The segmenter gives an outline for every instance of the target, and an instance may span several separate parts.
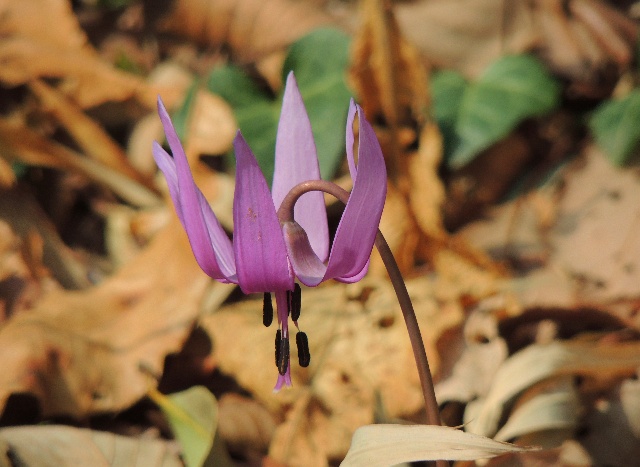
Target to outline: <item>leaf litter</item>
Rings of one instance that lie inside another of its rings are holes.
[[[131,436],[59,425],[6,427],[16,422],[72,420],[91,427],[97,415],[134,412],[154,386],[182,389],[204,383],[219,399],[216,440],[209,455],[274,465],[334,465],[368,465],[373,452],[381,465],[414,459],[472,459],[517,449],[498,440],[544,449],[524,449],[487,462],[489,466],[542,461],[550,465],[627,465],[638,456],[639,362],[637,170],[610,164],[633,156],[633,137],[622,152],[609,155],[567,129],[566,120],[579,118],[561,102],[551,116],[521,123],[462,168],[444,167],[447,140],[430,115],[430,66],[453,68],[473,80],[504,55],[532,51],[563,83],[563,99],[603,101],[622,77],[632,83],[630,65],[637,27],[630,13],[601,0],[534,2],[411,2],[404,5],[363,0],[361,13],[333,2],[273,2],[271,9],[253,0],[204,2],[184,0],[147,18],[146,5],[132,4],[114,12],[121,22],[113,24],[99,8],[90,13],[108,23],[106,36],[121,36],[109,43],[81,25],[102,23],[87,21],[88,7],[55,0],[1,3],[3,40],[0,50],[3,108],[0,117],[0,303],[4,319],[0,332],[0,405],[6,410],[0,439],[7,451],[27,465],[97,462],[113,465],[184,465],[190,446],[161,439],[171,433],[167,425],[137,420],[144,432]],[[233,185],[224,160],[238,123],[229,106],[208,90],[192,87],[193,69],[208,71],[210,62],[239,64],[265,90],[277,94],[286,47],[319,25],[354,24],[359,14],[363,22],[353,28],[350,78],[368,117],[374,121],[392,176],[382,226],[406,274],[448,424],[461,429],[398,425],[423,422],[420,386],[406,333],[391,288],[374,258],[371,277],[356,285],[329,285],[305,292],[300,326],[309,336],[312,366],[293,369],[294,389],[275,395],[272,333],[259,324],[260,300],[239,300],[231,287],[212,283],[197,267],[150,159],[150,140],[162,138],[153,109],[158,92],[173,109],[194,89],[195,105],[184,121],[186,151],[197,182],[230,232]],[[119,51],[127,50],[152,71],[147,77],[115,66]],[[38,408],[35,418],[13,396],[30,393]],[[141,43],[137,21],[148,21],[154,45]],[[95,239],[90,248],[79,244],[81,234]],[[604,151],[610,132],[595,135]],[[498,18],[508,19],[506,29],[494,27]],[[557,168],[542,176],[539,164]],[[476,441],[484,451],[469,451]]]

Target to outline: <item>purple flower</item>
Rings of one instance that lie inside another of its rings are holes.
[[[276,212],[288,192],[299,183],[311,180],[320,180],[319,166],[310,123],[294,77],[291,72],[287,80],[276,140],[274,177],[271,193],[253,153],[239,131],[234,141],[236,160],[236,180],[233,210],[234,228],[233,243],[228,237],[192,177],[186,156],[167,112],[159,97],[158,110],[173,158],[155,141],[153,147],[154,159],[166,178],[176,212],[187,234],[196,260],[206,274],[221,282],[238,284],[244,293],[265,293],[265,325],[270,323],[269,313],[272,309],[270,293],[275,293],[279,327],[276,339],[276,359],[279,375],[275,390],[291,385],[289,354],[289,338],[288,319],[290,313],[297,328],[300,306],[300,288],[295,282],[296,277],[306,286],[315,286],[329,278],[351,283],[360,280],[366,273],[386,195],[386,170],[381,150],[372,127],[366,120],[360,107],[351,102],[347,120],[346,136],[348,163],[354,185],[330,250],[326,213],[323,193],[318,191],[304,193],[296,203],[294,213],[295,221],[280,223]],[[308,346],[305,333],[299,332],[297,336],[300,363],[305,366],[309,363]],[[352,127],[357,112],[360,129],[357,167],[353,152],[354,137]]]

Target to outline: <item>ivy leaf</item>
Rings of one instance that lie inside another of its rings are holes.
[[[589,126],[594,135],[596,142],[607,154],[611,162],[617,165],[623,165],[633,156],[638,149],[640,141],[640,90],[636,89],[620,100],[605,102],[596,109],[589,122]]]
[[[503,57],[491,65],[479,80],[466,89],[462,98],[458,117],[455,127],[455,131],[460,140],[449,162],[455,169],[468,163],[480,152],[504,137],[524,119],[548,113],[559,104],[560,85],[549,73],[538,59],[528,55],[514,55]]]
[[[331,29],[318,29],[302,38],[292,45],[285,60],[282,74],[284,82],[289,71],[293,70],[309,116],[317,148],[322,178],[331,178],[344,152],[345,121],[351,94],[345,83],[345,71],[348,65],[349,37],[340,31]],[[262,89],[238,67],[228,66],[213,71],[207,81],[208,89],[224,98],[233,108],[241,131],[255,154],[267,180],[273,179],[275,142],[283,92],[274,97]]]

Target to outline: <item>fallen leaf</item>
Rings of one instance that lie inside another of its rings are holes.
[[[436,0],[401,4],[397,7],[398,19],[407,37],[418,46],[430,62],[441,68],[452,68],[462,72],[468,77],[477,77],[490,64],[503,55],[517,54],[534,50],[547,60],[550,67],[558,73],[587,87],[588,92],[598,92],[597,82],[602,88],[602,78],[611,76],[610,69],[625,69],[637,38],[637,27],[629,17],[606,2],[598,0],[574,0],[564,3],[559,0],[505,3],[500,0]],[[614,73],[613,80],[607,78],[606,82],[615,82],[618,73]]]
[[[106,186],[118,195],[135,205],[142,206],[158,205],[159,197],[148,188],[116,171],[88,158],[83,157],[76,152],[57,142],[47,139],[21,123],[0,119],[0,147],[2,151],[2,156],[11,160],[17,160],[26,164],[72,170]]]
[[[507,421],[493,438],[498,441],[508,441],[524,435],[542,431],[560,430],[564,432],[564,438],[569,437],[578,426],[580,410],[579,396],[571,377],[560,377],[558,382],[550,389],[536,395],[521,403],[511,412]]]
[[[36,78],[57,78],[63,80],[59,88],[83,108],[93,107],[111,101],[122,101],[135,98],[148,108],[153,108],[157,91],[148,87],[140,78],[115,69],[111,65],[100,60],[94,53],[73,49],[59,49],[49,44],[37,44],[25,38],[18,37],[4,40],[0,46],[0,61],[3,65],[0,70],[0,81],[11,87],[24,84]]]
[[[44,293],[58,288],[58,284],[69,289],[81,289],[89,286],[88,271],[86,266],[76,253],[66,246],[48,217],[34,198],[27,191],[18,188],[2,192],[0,196],[0,216],[10,227],[18,238],[11,236],[6,237],[7,242],[14,238],[28,269],[28,276],[36,280],[39,292],[31,296],[27,303],[31,306]],[[33,245],[30,241],[37,236],[39,244],[36,251],[32,250]],[[14,277],[25,276],[21,272],[15,271]]]
[[[169,422],[175,437],[181,446],[187,467],[201,467],[213,446],[218,420],[218,405],[216,399],[207,388],[200,386],[195,386],[184,391],[166,396],[154,389],[149,392],[149,396],[162,410]]]
[[[285,48],[311,30],[319,26],[329,23],[329,17],[308,3],[285,0],[271,0],[267,6],[260,0],[218,0],[214,1],[202,0],[179,0],[172,3],[169,8],[159,9],[155,3],[150,3],[146,12],[154,21],[158,30],[180,35],[206,47],[215,47],[228,46],[240,62],[254,61]]]
[[[491,459],[486,463],[486,467],[510,467],[514,466],[523,467],[538,467],[543,465],[547,467],[590,467],[594,465],[593,460],[581,445],[577,442],[572,440],[568,440],[559,447],[554,449],[545,449],[538,451],[529,451],[506,454],[497,458]]]
[[[567,168],[564,174],[565,184],[562,197],[559,202],[558,221],[550,231],[550,241],[556,251],[551,260],[553,264],[570,274],[576,283],[576,288],[583,298],[603,302],[628,297],[640,296],[640,234],[640,211],[636,202],[640,194],[640,187],[635,172],[614,167],[594,147],[588,147],[582,158]]]
[[[519,53],[534,45],[537,38],[530,7],[526,2],[511,2],[507,4],[499,0],[438,0],[397,6],[398,20],[407,36],[427,57],[430,62],[439,67],[457,69],[470,77],[477,76],[491,63],[504,54]],[[504,18],[508,18],[507,30],[504,29]]]
[[[467,402],[478,396],[484,395],[490,387],[496,372],[507,356],[507,348],[503,340],[498,338],[492,340],[485,344],[469,344],[464,351],[454,366],[450,377],[436,385],[436,396],[440,405],[450,401],[456,401]]]
[[[0,378],[0,406],[4,406],[9,395],[16,392],[30,393],[38,397],[44,416],[59,415],[81,417],[91,413],[123,410],[145,394],[152,382],[139,368],[143,366],[160,375],[167,354],[178,350],[188,335],[200,311],[200,302],[210,281],[194,261],[186,236],[175,219],[156,236],[147,248],[118,272],[99,286],[79,292],[54,291],[46,295],[28,312],[15,317],[0,329],[0,358],[7,362]]]
[[[496,373],[491,388],[484,398],[478,401],[475,408],[466,412],[465,417],[468,421],[467,428],[470,432],[491,436],[497,432],[500,418],[506,403],[522,391],[543,379],[563,374],[610,376],[632,374],[640,364],[640,342],[621,343],[613,345],[599,345],[588,342],[562,342],[556,341],[546,345],[532,345],[515,354],[505,361]]]
[[[350,449],[344,460],[340,465],[344,467],[353,467],[366,465],[372,467],[386,467],[404,462],[410,462],[424,460],[472,460],[489,458],[511,452],[520,452],[536,449],[521,447],[496,441],[453,428],[441,426],[415,425],[370,425],[359,428],[354,435]]]
[[[230,452],[248,458],[259,458],[267,451],[276,427],[276,421],[273,415],[261,404],[253,399],[231,393],[221,395],[219,402],[219,435],[224,441]]]
[[[75,103],[68,99],[55,89],[38,80],[33,80],[29,86],[39,99],[45,112],[51,112],[60,123],[75,140],[82,151],[88,156],[123,175],[136,181],[154,191],[154,187],[150,178],[145,176],[132,166],[123,150],[100,125],[85,114]]]
[[[3,428],[0,432],[0,441],[4,443],[2,457],[3,465],[12,465],[16,462],[25,466],[58,467],[72,467],[82,465],[90,465],[98,467],[105,467],[117,465],[137,465],[169,467],[179,467],[183,465],[174,446],[166,441],[150,439],[138,439],[115,435],[110,433],[57,425],[30,426]]]

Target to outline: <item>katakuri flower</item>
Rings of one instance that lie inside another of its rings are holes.
[[[263,321],[268,327],[273,317],[271,293],[275,293],[279,327],[276,336],[276,363],[279,374],[275,390],[291,385],[289,350],[289,314],[297,328],[301,303],[300,288],[295,279],[308,286],[315,286],[328,279],[350,282],[359,281],[366,273],[386,195],[386,171],[383,156],[373,129],[366,120],[360,107],[351,102],[346,127],[346,149],[349,168],[354,184],[330,250],[326,213],[323,194],[319,191],[304,193],[295,204],[293,221],[280,222],[277,213],[282,201],[292,188],[303,182],[320,179],[320,171],[310,122],[294,77],[291,72],[287,80],[277,134],[275,153],[275,169],[271,193],[254,155],[239,131],[234,141],[236,160],[236,179],[233,208],[234,230],[232,243],[205,198],[194,182],[185,153],[162,101],[158,98],[158,110],[173,158],[155,141],[153,147],[154,159],[165,176],[176,212],[188,236],[196,261],[205,273],[220,282],[238,284],[244,293],[264,293]],[[296,337],[300,365],[307,366],[310,360],[306,334],[298,332]],[[356,112],[359,117],[359,141],[357,166],[353,151],[353,124]]]

